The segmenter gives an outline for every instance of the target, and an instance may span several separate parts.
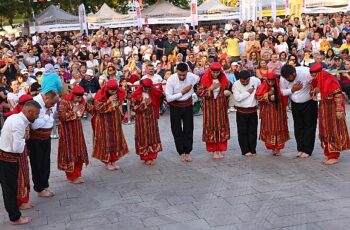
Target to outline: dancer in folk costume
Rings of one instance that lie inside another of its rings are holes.
[[[141,80],[139,88],[132,94],[132,102],[133,110],[136,114],[135,135],[135,145],[136,153],[140,155],[140,159],[144,161],[146,165],[153,165],[157,157],[158,152],[162,151],[162,147],[160,139],[158,124],[160,103],[160,100],[163,95],[162,91],[153,86],[152,80],[150,78],[146,78]]]
[[[287,119],[287,114],[286,109],[288,105],[288,97],[282,95],[280,88],[280,81],[275,73],[267,73],[267,80],[262,83],[259,87],[256,93],[256,96],[260,104],[260,117],[261,121],[260,130],[260,134],[259,139],[265,142],[266,148],[272,150],[272,154],[275,156],[280,156],[280,151],[285,147],[285,142],[289,140],[289,135]]]
[[[87,104],[83,97],[84,95],[84,88],[79,86],[75,86],[70,93],[66,95],[60,103],[58,111],[58,117],[61,123],[59,131],[60,137],[58,147],[58,169],[66,172],[66,176],[68,181],[74,184],[79,184],[84,182],[81,175],[83,164],[88,165],[89,162],[81,119],[85,111],[92,112],[93,110],[93,105]]]
[[[28,188],[21,183],[22,178],[24,185],[29,184],[29,172],[27,160],[27,156],[23,153],[25,152],[26,141],[29,137],[29,131],[28,127],[30,123],[35,121],[39,116],[41,106],[38,102],[31,100],[25,103],[21,112],[10,116],[5,122],[1,131],[0,144],[0,182],[2,189],[3,201],[10,220],[10,223],[16,225],[25,224],[30,222],[32,218],[26,217],[22,217],[18,203],[18,192],[23,188]]]
[[[92,118],[93,136],[93,147],[94,147],[92,156],[106,164],[106,168],[110,171],[120,169],[116,162],[129,152],[128,147],[123,134],[121,114],[120,108],[126,96],[126,92],[122,89],[118,87],[118,82],[115,80],[109,80],[105,86],[100,90],[97,93],[94,99],[94,104],[96,112]]]
[[[20,155],[19,162],[20,168],[19,166],[18,182],[17,203],[18,207],[22,210],[29,209],[33,207],[33,205],[29,203],[30,184],[29,171],[28,152],[26,148],[25,147],[25,151]],[[29,101],[33,100],[33,96],[26,94],[20,97],[17,105],[13,110],[6,113],[5,114],[6,118],[12,115],[17,114],[21,112],[25,103]],[[28,126],[28,130],[29,132],[29,128]]]
[[[340,152],[346,150],[350,149],[350,144],[349,135],[346,123],[345,114],[345,102],[341,87],[336,77],[327,72],[322,70],[323,68],[320,63],[312,65],[310,72],[313,79],[311,85],[312,86],[311,93],[313,99],[317,101],[318,94],[320,94],[320,101],[318,110],[319,126],[319,136],[322,148],[324,148],[325,159],[321,162],[328,165],[337,163],[340,156]]]
[[[208,152],[213,153],[213,158],[218,159],[223,158],[223,152],[227,150],[227,142],[230,138],[230,129],[228,116],[227,112],[228,108],[228,104],[226,96],[224,95],[224,91],[230,87],[230,83],[222,69],[221,64],[215,62],[210,65],[210,67],[201,78],[201,79],[197,93],[197,95],[203,98],[203,130],[202,139],[206,144],[206,148]]]

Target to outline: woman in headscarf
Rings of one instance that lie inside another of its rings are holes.
[[[92,118],[93,136],[93,147],[94,147],[92,156],[97,159],[105,163],[107,169],[111,171],[119,169],[119,167],[116,163],[118,160],[128,153],[128,147],[123,134],[121,114],[120,108],[126,96],[126,92],[122,89],[118,87],[118,82],[115,80],[109,80],[103,88],[96,93],[94,100],[94,104],[96,112]]]
[[[227,142],[230,138],[230,132],[229,121],[227,113],[228,105],[226,97],[224,94],[224,90],[229,88],[230,83],[225,74],[221,66],[218,62],[213,62],[210,66],[206,71],[202,78],[197,92],[198,96],[203,98],[203,132],[202,139],[206,144],[206,148],[208,152],[213,153],[213,159],[219,159],[224,157],[222,152],[227,151]]]
[[[141,80],[139,88],[131,95],[132,101],[133,110],[136,114],[135,135],[135,145],[136,153],[140,155],[140,159],[144,161],[146,165],[153,165],[157,157],[158,152],[162,151],[162,147],[160,139],[158,124],[160,103],[160,100],[163,95],[162,91],[153,86],[152,79],[146,78]]]
[[[275,73],[268,73],[266,77],[266,81],[261,84],[257,90],[256,95],[257,98],[260,103],[260,115],[261,123],[260,134],[259,139],[265,142],[266,148],[272,150],[272,154],[275,156],[280,156],[280,150],[284,148],[285,142],[289,140],[289,133],[288,128],[286,108],[288,104],[288,98],[282,95],[280,88],[280,82]]]

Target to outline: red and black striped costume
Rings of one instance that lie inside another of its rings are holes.
[[[209,68],[202,77],[197,93],[198,96],[203,98],[203,127],[202,140],[206,143],[206,147],[208,152],[222,152],[227,150],[227,142],[230,138],[230,129],[228,116],[227,111],[228,107],[228,103],[225,95],[224,94],[224,90],[229,88],[229,81],[221,69],[220,75],[218,78],[221,84],[219,93],[215,99],[214,94],[209,88],[213,82],[211,75],[211,71]]]
[[[83,164],[88,165],[89,163],[88,155],[85,140],[82,126],[81,119],[73,109],[74,107],[73,103],[70,98],[71,98],[71,94],[68,94],[60,103],[58,111],[58,117],[60,121],[60,126],[59,131],[60,137],[58,147],[58,169],[66,172],[67,179],[71,181],[81,176],[81,173]],[[81,103],[79,103],[78,110],[80,114],[83,114],[86,109],[89,113],[93,110],[93,106],[86,104],[83,98]]]
[[[276,101],[270,101],[271,98],[268,94],[271,89],[266,80],[260,85],[256,93],[256,97],[260,104],[260,116],[261,122],[259,139],[264,142],[267,149],[280,150],[284,148],[286,142],[290,139],[289,134],[286,108],[288,104],[288,98],[283,96],[280,89],[279,79],[275,79],[276,83],[274,89],[278,91],[277,94],[273,94],[274,96],[278,95]]]
[[[133,110],[136,114],[135,135],[135,145],[136,153],[140,156],[141,160],[146,161],[156,159],[158,152],[162,151],[162,147],[160,137],[158,124],[160,99],[163,95],[161,91],[152,86],[152,81],[149,79],[145,79],[141,81],[141,85],[132,95],[132,106]],[[148,93],[152,104],[146,105],[142,94],[143,91],[142,86],[151,87]]]
[[[345,113],[345,108],[344,97],[342,93],[341,88],[338,81],[336,77],[324,71],[320,71],[317,76],[312,82],[312,93],[317,87],[321,95],[321,99],[319,105],[318,113],[319,125],[319,137],[321,142],[321,146],[324,148],[324,152],[325,156],[329,159],[338,159],[340,155],[340,152],[345,150],[350,149],[350,143],[348,130],[347,128],[345,116],[340,119],[337,118],[336,113],[341,112]]]
[[[115,162],[128,153],[128,147],[123,133],[122,126],[122,122],[121,111],[119,110],[119,106],[114,106],[108,99],[107,91],[108,91],[107,85],[105,87],[98,91],[94,99],[95,113],[92,119],[93,135],[93,152],[92,156],[97,159],[98,159],[104,163],[108,163]],[[121,105],[126,95],[124,90],[119,87],[117,92],[119,105]]]

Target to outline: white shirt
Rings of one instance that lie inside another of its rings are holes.
[[[88,69],[92,69],[99,66],[99,64],[97,60],[95,59],[91,60],[86,61],[86,65]]]
[[[1,131],[0,142],[0,149],[6,152],[14,153],[18,153],[20,154],[24,152],[25,142],[25,137],[26,129],[30,122],[28,120],[22,112],[21,113],[15,114],[7,118]]]
[[[182,89],[189,85],[193,86],[199,83],[200,77],[190,72],[187,72],[187,76],[186,76],[185,80],[181,81],[178,77],[177,73],[174,74],[169,77],[167,81],[165,90],[166,98],[168,102],[177,101],[183,101],[187,100],[191,97],[194,92],[193,87],[190,91],[183,95],[181,94]]]
[[[312,52],[314,53],[318,53],[320,50],[321,44],[321,40],[317,41],[313,40],[311,41],[312,47]]]
[[[142,80],[148,78],[152,80],[153,84],[159,84],[163,82],[164,80],[160,75],[156,74],[152,75],[154,76],[149,76],[148,74],[146,75],[145,75],[140,79]]]
[[[56,111],[57,107],[57,104],[53,105],[55,106],[51,108],[46,108],[43,100],[43,96],[40,94],[36,96],[33,99],[39,103],[41,107],[39,116],[31,126],[32,129],[39,129],[41,128],[46,129],[53,128],[54,120],[54,115]],[[50,114],[50,116],[46,114],[47,109],[51,109],[52,111]]]
[[[217,88],[213,90],[214,99],[216,99],[220,91],[220,87]],[[219,80],[218,79],[214,79],[213,82],[214,83],[219,83]]]
[[[280,44],[276,44],[275,47],[278,51],[278,54],[284,52],[288,54],[289,48],[288,49],[288,44],[285,42],[284,42]]]
[[[309,68],[308,67],[298,66],[300,67],[296,67],[296,73],[297,75],[294,81],[292,82],[287,81],[287,80],[282,77],[281,76],[280,83],[280,87],[281,91],[284,96],[289,96],[292,101],[296,103],[303,103],[308,101],[311,100],[310,92],[311,82],[312,78],[309,72]],[[292,93],[291,89],[293,85],[299,81],[303,84],[303,88],[298,91],[294,91],[296,92]]]
[[[246,86],[242,85],[240,81],[239,80],[233,83],[233,90],[235,102],[235,106],[244,108],[248,108],[255,107],[258,105],[258,101],[257,101],[255,96],[256,92],[256,90],[262,82],[257,78],[255,77],[250,77],[250,81],[249,82]],[[255,89],[252,94],[246,91],[253,87]]]
[[[22,90],[18,90],[20,91],[18,93],[14,93],[12,92],[8,93],[7,98],[8,101],[12,100],[15,104],[14,106],[16,106],[18,103],[20,97],[26,93]],[[13,109],[12,107],[11,110]]]

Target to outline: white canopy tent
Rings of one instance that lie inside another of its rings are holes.
[[[116,12],[110,7],[105,3],[104,3],[98,12],[92,15],[88,15],[88,25],[89,29],[97,29],[102,26],[110,28],[125,27],[127,27],[135,25],[135,20],[133,16],[131,15],[124,15]]]
[[[303,11],[303,13],[309,14],[328,13],[346,12],[348,11],[348,7],[349,1],[347,0],[336,0],[338,1],[330,0],[305,0],[305,7]]]
[[[180,8],[176,6],[175,6],[168,2],[164,0],[159,0],[154,4],[149,7],[144,9],[141,13],[142,17],[147,18],[151,18],[170,17],[189,17],[190,15],[190,10]]]
[[[149,7],[142,10],[141,15],[144,24],[176,24],[189,23],[190,21],[190,10],[183,9],[173,5],[170,3],[164,0],[159,0],[154,4]]]
[[[133,17],[129,15],[124,15],[116,12],[110,7],[105,3],[104,3],[100,9],[99,11],[92,15],[88,16],[88,22],[96,23],[97,22],[110,22],[114,20],[126,20],[133,19]]]
[[[240,15],[239,10],[239,8],[229,7],[223,4],[218,0],[207,0],[201,4],[198,8],[198,21],[210,21],[227,20],[238,19]]]
[[[238,9],[239,8],[229,7],[223,4],[218,0],[207,0],[202,3],[202,4],[198,6],[198,13],[201,14],[208,14],[217,13],[228,12],[237,11]]]
[[[67,31],[80,30],[79,17],[74,15],[72,15],[58,8],[57,6],[51,5],[42,12],[35,17],[35,25],[31,26],[30,28],[30,32],[32,33],[37,32],[41,33],[47,31],[57,32],[58,31]]]

